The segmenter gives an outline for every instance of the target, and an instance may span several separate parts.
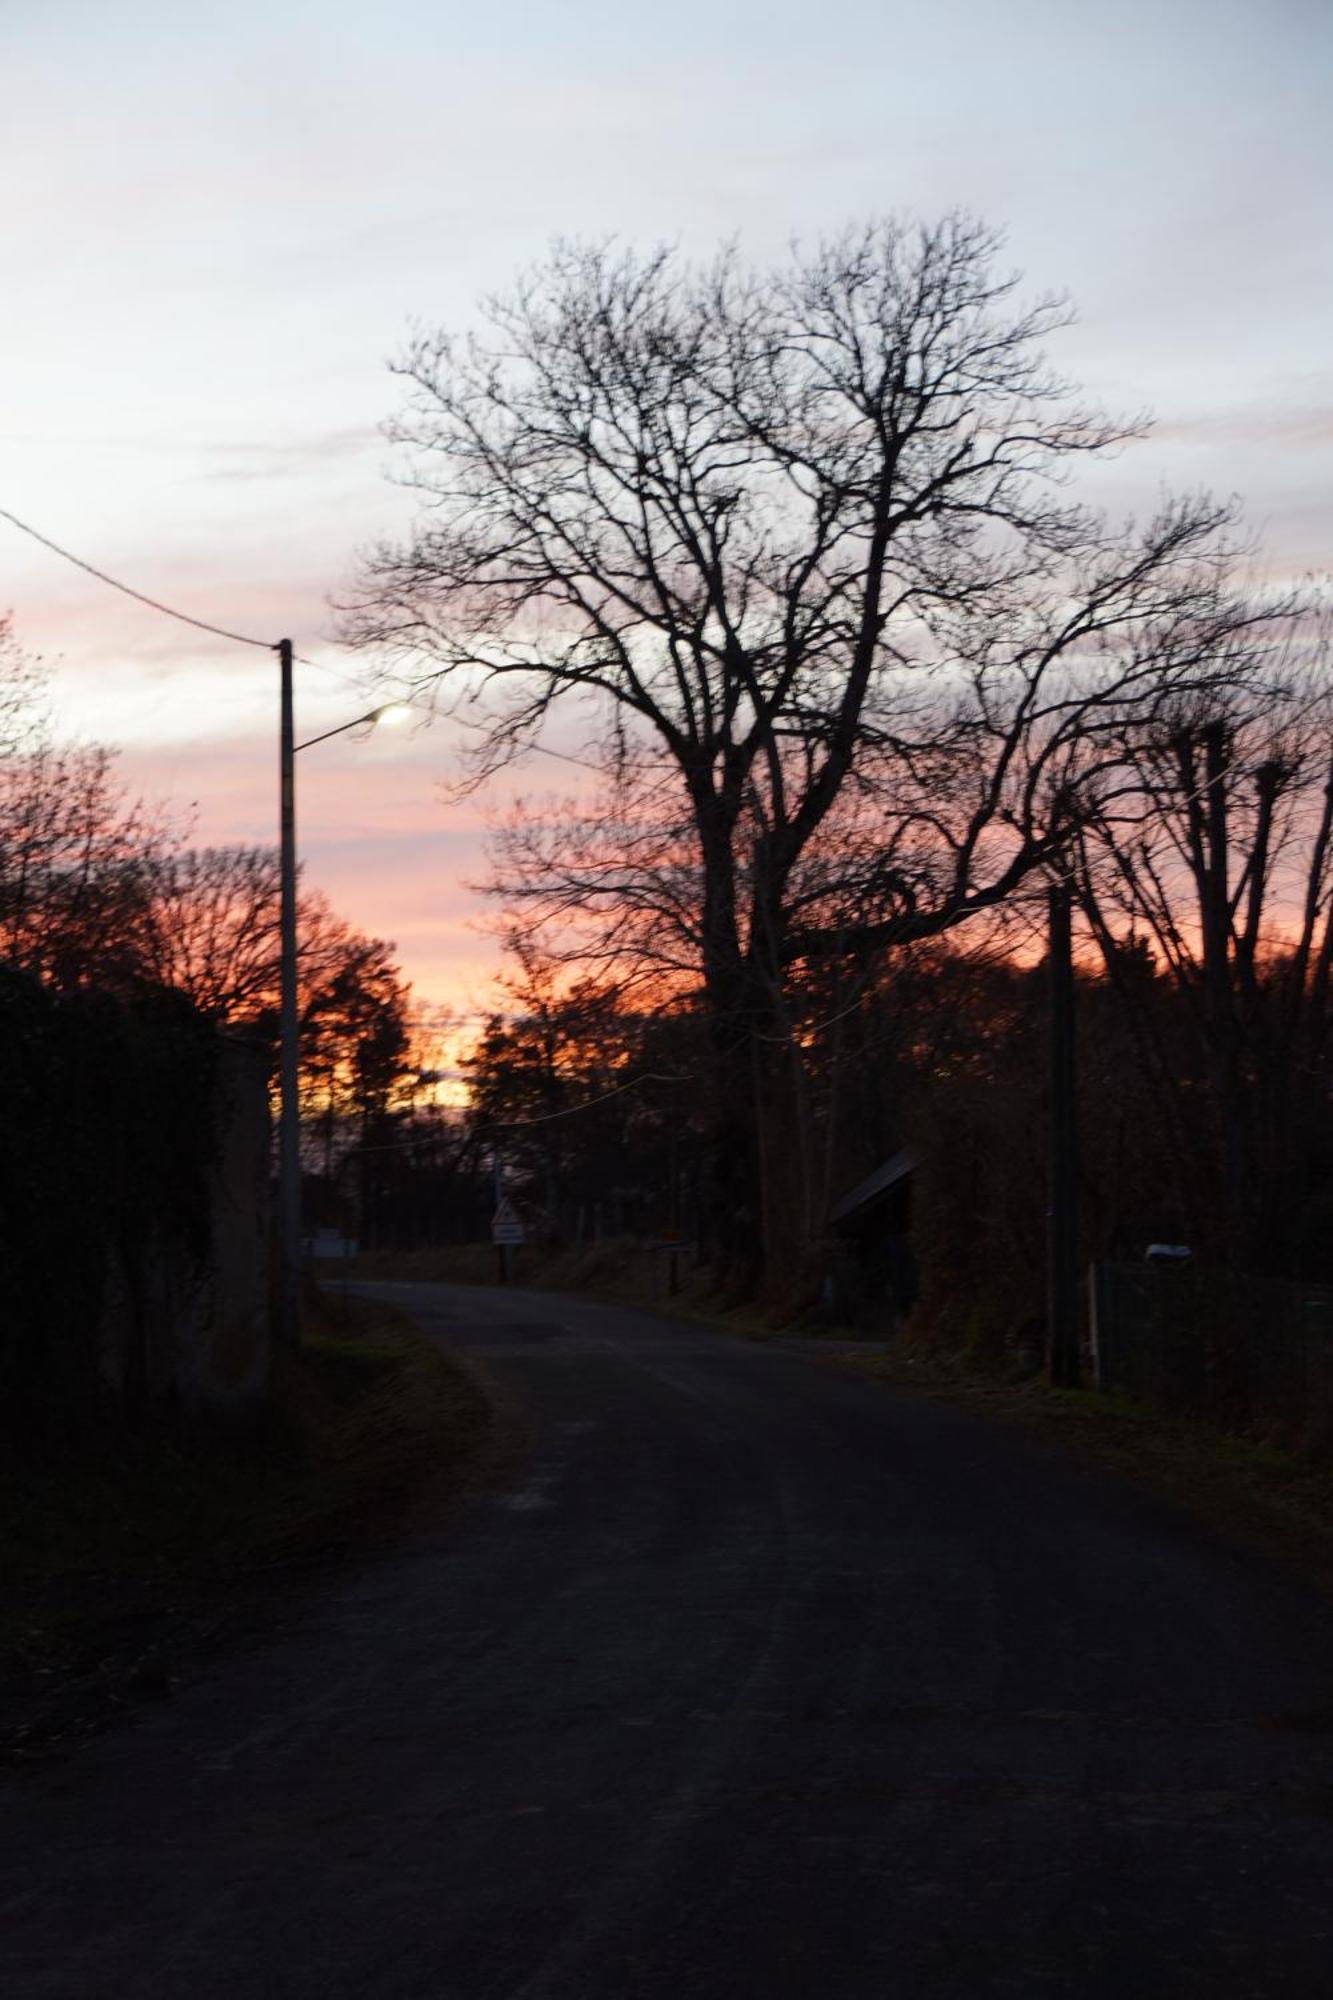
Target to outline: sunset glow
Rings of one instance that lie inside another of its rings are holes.
[[[314,735],[383,699],[359,662],[339,654],[330,610],[360,545],[404,530],[414,511],[378,430],[398,397],[385,366],[414,320],[466,328],[478,293],[503,283],[557,234],[676,240],[702,255],[734,233],[757,255],[867,211],[968,206],[1002,225],[1034,289],[1068,287],[1082,314],[1057,358],[1110,407],[1156,410],[1157,435],[1098,472],[1094,493],[1112,507],[1150,507],[1162,485],[1242,492],[1269,574],[1295,576],[1328,564],[1330,509],[1324,467],[1333,400],[1326,336],[1333,289],[1325,230],[1330,142],[1315,103],[1330,67],[1329,12],[1300,0],[1270,8],[1130,5],[1112,35],[1051,0],[997,13],[973,0],[940,16],[843,0],[817,16],[794,4],[627,13],[585,0],[559,10],[507,0],[487,12],[398,0],[376,11],[282,0],[205,19],[152,0],[115,12],[65,0],[8,20],[4,166],[15,204],[0,345],[0,503],[147,593],[267,641],[286,634],[322,668],[300,667],[299,728]],[[200,842],[273,838],[277,685],[270,663],[123,601],[0,522],[0,608],[13,608],[17,636],[55,662],[61,722],[83,737],[119,744],[129,785],[193,810]],[[421,997],[463,1009],[483,1005],[497,960],[476,895],[488,799],[443,803],[455,732],[446,724],[318,745],[299,769],[300,840],[309,875],[356,924],[392,940]],[[578,775],[547,764],[520,781],[543,789]]]

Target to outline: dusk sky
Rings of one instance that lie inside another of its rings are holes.
[[[332,644],[329,606],[360,543],[405,528],[412,512],[377,428],[397,402],[386,366],[414,322],[466,327],[475,301],[563,234],[675,240],[703,254],[733,234],[756,256],[878,211],[970,208],[1000,226],[1034,289],[1067,288],[1081,317],[1054,352],[1099,403],[1156,413],[1158,430],[1098,482],[1114,507],[1150,507],[1164,485],[1241,493],[1270,573],[1325,571],[1333,554],[1333,253],[1330,249],[1333,13],[1326,0],[1133,0],[1112,9],[1045,0],[924,7],[883,0],[680,1],[659,10],[592,0],[248,3],[207,10],[141,0],[4,0],[2,161],[8,213],[0,342],[0,504],[102,567],[200,617],[296,647],[347,677],[362,671]],[[200,840],[271,840],[276,822],[276,668],[260,653],[212,641],[114,596],[0,522],[0,600],[21,639],[53,660],[63,727],[120,746],[131,785],[197,807]],[[483,802],[444,806],[436,783],[455,768],[446,727],[319,746],[299,763],[300,837],[309,875],[355,923],[396,940],[403,968],[426,998],[465,1007],[484,1002],[496,953],[475,925]],[[300,735],[332,727],[370,704],[332,673],[301,669]],[[524,787],[558,789],[562,766],[534,758]]]

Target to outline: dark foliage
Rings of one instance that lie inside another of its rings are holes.
[[[123,1277],[136,1323],[143,1324],[142,1304],[157,1244],[172,1242],[202,1263],[208,1250],[208,1193],[217,1048],[215,1032],[184,996],[160,991],[129,1000],[84,987],[61,995],[22,971],[0,966],[0,1259],[0,1295],[6,1303],[0,1339],[0,1404],[6,1429],[48,1432],[77,1421],[100,1396],[98,1330],[112,1264]],[[149,1360],[141,1346],[131,1354],[125,1401],[132,1412],[142,1404]]]

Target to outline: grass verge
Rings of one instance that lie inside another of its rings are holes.
[[[15,1763],[101,1728],[141,1700],[166,1695],[227,1638],[280,1623],[283,1604],[303,1583],[482,1474],[494,1436],[492,1407],[474,1378],[419,1335],[402,1315],[371,1301],[310,1299],[302,1350],[280,1366],[272,1409],[262,1425],[245,1436],[196,1429],[88,1439],[38,1464],[5,1464],[0,1476],[0,1757]]]

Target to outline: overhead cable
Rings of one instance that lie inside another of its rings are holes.
[[[265,641],[224,628],[180,611],[124,583],[58,544],[6,509],[0,506],[0,516],[58,556],[121,593],[179,622],[230,641],[272,652],[277,642]]]

